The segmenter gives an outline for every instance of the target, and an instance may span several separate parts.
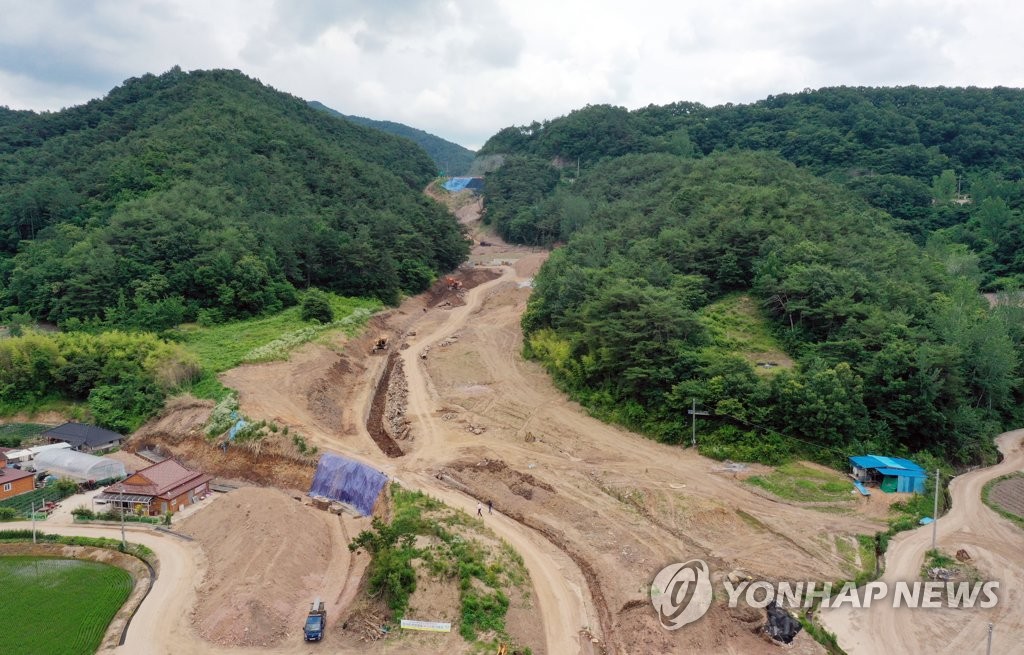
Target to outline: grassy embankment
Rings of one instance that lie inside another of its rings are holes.
[[[515,640],[506,632],[505,617],[511,603],[525,601],[529,590],[528,575],[521,556],[506,542],[497,538],[480,519],[474,518],[420,492],[406,490],[393,483],[390,491],[394,516],[389,524],[374,518],[373,528],[358,535],[349,546],[352,550],[365,549],[374,557],[369,572],[369,592],[386,602],[396,622],[412,611],[430,609],[434,614],[458,611],[458,632],[467,641],[486,652]],[[416,595],[418,580],[458,589],[458,608],[432,606],[433,599]]]
[[[299,306],[291,307],[275,314],[227,323],[208,326],[189,324],[180,327],[171,335],[183,343],[187,349],[199,357],[202,374],[187,390],[199,397],[221,400],[229,391],[217,380],[217,374],[244,363],[268,361],[285,358],[290,350],[304,343],[340,332],[350,336],[356,333],[381,306],[379,301],[328,294],[335,319],[331,324],[310,323],[301,319]]]
[[[782,370],[793,368],[794,362],[786,353],[771,331],[770,323],[758,306],[759,301],[744,293],[734,293],[725,296],[699,310],[699,318],[710,338],[709,350],[720,353],[738,355],[751,364],[760,376],[770,376]]]

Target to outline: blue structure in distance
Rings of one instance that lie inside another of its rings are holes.
[[[387,481],[387,476],[371,467],[339,455],[326,453],[320,457],[309,495],[320,496],[350,504],[366,516],[371,516],[380,493]]]
[[[442,185],[445,189],[453,193],[464,190],[469,190],[478,192],[483,189],[483,178],[479,177],[452,177]]]
[[[907,459],[868,454],[863,456],[851,456],[849,460],[853,468],[853,478],[861,483],[875,483],[885,492],[923,493],[927,473],[918,465]]]

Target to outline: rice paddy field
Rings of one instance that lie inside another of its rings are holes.
[[[101,563],[71,559],[14,556],[0,558],[0,580],[4,581],[2,608],[4,627],[0,632],[0,653],[62,655],[83,655],[95,653],[111,620],[129,596],[133,585],[132,577],[122,569]]]

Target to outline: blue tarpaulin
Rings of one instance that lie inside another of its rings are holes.
[[[443,187],[450,192],[456,192],[468,189],[471,190],[479,190],[483,188],[483,179],[478,177],[452,177],[443,184]]]
[[[242,428],[249,424],[243,419],[238,419],[234,425],[230,428],[229,433],[228,440],[233,441],[238,431]]]
[[[366,465],[338,455],[327,453],[320,458],[309,495],[320,496],[350,504],[365,515],[371,515],[377,499],[387,480],[384,474]]]

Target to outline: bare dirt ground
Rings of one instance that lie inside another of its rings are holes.
[[[277,489],[244,487],[220,497],[204,511],[195,513],[176,527],[177,531],[192,537],[201,545],[206,556],[206,574],[200,586],[192,620],[202,638],[221,646],[271,646],[299,639],[306,612],[315,595],[326,602],[329,616],[336,615],[353,562],[347,546],[352,536],[369,524],[369,520],[329,514]]]
[[[122,450],[111,453],[105,454],[104,457],[118,461],[124,464],[126,470],[129,474],[152,465],[151,462],[133,453]]]
[[[851,655],[886,653],[894,655],[928,653],[956,655],[962,653],[983,652],[986,647],[988,623],[994,624],[993,652],[1019,652],[1024,639],[1024,614],[1021,609],[1024,598],[1024,531],[985,506],[981,499],[981,491],[987,481],[1008,473],[1024,470],[1024,429],[1000,435],[996,442],[1005,459],[998,465],[957,476],[950,483],[952,509],[937,522],[938,549],[951,555],[964,548],[972,559],[971,563],[985,579],[1000,581],[999,603],[991,609],[892,609],[891,604],[874,604],[868,609],[836,608],[823,611],[822,618],[827,628],[837,635],[840,646]],[[886,557],[886,569],[882,581],[891,585],[897,581],[917,581],[927,550],[931,548],[933,526],[925,526],[914,531],[900,534],[891,542]]]
[[[510,617],[509,631],[538,654],[611,653],[821,653],[825,650],[803,633],[784,650],[755,633],[764,613],[747,609],[728,610],[719,599],[704,618],[675,632],[662,630],[647,597],[654,574],[666,564],[700,558],[708,561],[716,580],[736,567],[770,580],[828,580],[843,577],[849,566],[835,543],[882,528],[875,511],[836,516],[757,494],[716,463],[688,449],[663,445],[593,419],[556,389],[539,365],[521,359],[522,335],[518,323],[530,291],[529,284],[546,255],[538,251],[508,246],[479,226],[472,203],[459,210],[473,237],[495,245],[474,245],[471,263],[496,265],[484,280],[482,266],[459,272],[477,285],[454,299],[434,292],[415,297],[375,320],[365,335],[338,347],[308,346],[286,362],[239,368],[221,378],[240,391],[243,411],[254,418],[280,421],[307,435],[314,445],[365,461],[407,485],[471,512],[479,500],[493,500],[496,514],[484,518],[488,526],[522,555],[533,584],[533,615]],[[402,364],[407,432],[400,457],[388,458],[369,435],[370,410],[390,358],[369,354],[372,341],[380,333],[388,334]],[[185,624],[140,613],[141,623],[167,652],[222,652]],[[202,571],[203,552],[197,543],[167,545],[167,550],[186,583],[162,590],[172,607],[188,607],[200,578],[180,572],[182,566]],[[1016,571],[1003,588],[1020,590],[1019,561],[1012,569],[1010,550],[982,550],[983,534],[972,530],[962,538],[983,570]],[[434,652],[430,636],[404,635],[354,650],[373,653]],[[1012,604],[1004,603],[999,627],[1021,638],[1020,616],[1008,617]],[[291,639],[258,652],[309,652]],[[265,526],[278,540],[287,540],[296,528]],[[997,539],[1020,547],[1020,537],[1002,527]],[[874,626],[851,624],[844,634],[860,638]],[[914,568],[899,559],[901,540],[895,540],[896,570]],[[896,631],[895,619],[887,617],[880,635]],[[955,494],[954,509],[967,494],[981,491],[972,487]],[[894,652],[870,646],[854,652]],[[336,588],[353,589],[350,577]]]
[[[472,262],[500,261],[499,278],[481,282],[454,303],[428,293],[384,317],[372,329],[389,332],[403,362],[410,430],[400,458],[387,458],[370,439],[365,420],[388,358],[368,355],[368,344],[302,353],[286,362],[234,370],[222,379],[242,392],[243,409],[253,417],[280,420],[310,435],[316,445],[364,459],[404,482],[468,509],[479,499],[492,499],[498,511],[487,523],[522,553],[533,578],[546,647],[535,652],[562,653],[585,652],[654,653],[701,649],[706,652],[741,653],[773,652],[778,648],[753,633],[750,618],[716,605],[701,622],[672,634],[661,629],[646,599],[650,579],[663,565],[696,557],[707,559],[719,575],[737,567],[771,578],[838,577],[844,564],[834,545],[834,536],[874,532],[880,524],[857,516],[839,517],[780,503],[755,494],[731,476],[714,472],[721,466],[688,450],[662,445],[592,419],[554,388],[541,367],[520,358],[521,334],[518,323],[530,291],[529,283],[546,254],[506,245],[471,221],[473,205],[466,206],[472,233],[495,245],[473,247]],[[325,375],[340,360],[350,372],[332,380],[356,420],[342,420],[339,431],[323,425],[310,401],[309,381]],[[818,645],[802,634],[794,645],[796,652],[822,652]]]
[[[1024,477],[1015,477],[1000,482],[994,485],[991,490],[990,501],[1003,510],[1023,519],[1024,519]]]

